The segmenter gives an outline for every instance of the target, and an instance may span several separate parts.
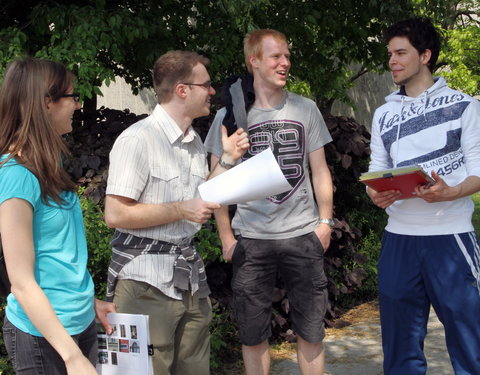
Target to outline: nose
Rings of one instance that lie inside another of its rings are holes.
[[[281,64],[284,66],[290,66],[290,60],[287,56],[283,55],[281,59]]]
[[[212,87],[214,86],[210,86],[209,91],[209,95],[213,96],[216,92],[216,90]]]
[[[75,110],[78,110],[82,108],[80,107],[82,107],[80,102],[75,102]]]
[[[396,59],[394,55],[392,55],[394,54],[390,55],[388,62],[388,65],[391,67],[396,61]]]

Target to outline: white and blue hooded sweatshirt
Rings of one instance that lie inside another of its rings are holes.
[[[374,116],[372,126],[370,171],[413,165],[418,164],[429,174],[433,170],[441,176],[449,186],[456,186],[470,176],[480,176],[480,103],[468,95],[449,88],[442,77],[434,77],[435,84],[416,98],[408,97],[402,89],[387,96],[385,104],[377,109]],[[470,197],[465,197],[454,201],[429,203],[419,198],[415,198],[397,201],[386,209],[389,217],[386,230],[392,233],[411,235],[437,235],[470,232],[474,230],[471,221],[474,205]]]

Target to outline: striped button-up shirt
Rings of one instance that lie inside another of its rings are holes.
[[[106,194],[116,195],[130,198],[140,203],[157,204],[187,200],[198,196],[198,187],[208,177],[208,168],[206,160],[206,152],[198,134],[190,127],[185,134],[161,106],[157,105],[151,115],[127,128],[117,139],[110,154],[110,165]],[[149,283],[159,289],[168,296],[177,299],[182,299],[182,293],[173,287],[173,265],[178,255],[160,254],[145,254],[138,256],[129,262],[118,274],[118,279],[132,279]],[[138,237],[144,237],[182,245],[190,242],[202,225],[186,220],[182,220],[158,226],[138,229],[127,229],[117,228],[119,231],[132,234]]]

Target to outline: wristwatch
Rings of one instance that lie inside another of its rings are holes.
[[[222,160],[222,158],[220,158],[218,164],[219,162],[220,166],[227,170],[232,168],[236,165],[234,164],[228,163]]]
[[[334,219],[330,218],[323,218],[318,220],[318,223],[323,223],[328,224],[331,228],[335,227],[335,223]]]

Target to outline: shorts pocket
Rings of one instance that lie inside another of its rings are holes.
[[[314,230],[310,234],[310,235],[312,238],[313,243],[315,244],[320,251],[323,256],[324,252],[324,248],[320,240]]]
[[[241,236],[238,236],[237,241],[237,242],[233,251],[232,258],[232,263],[238,265],[242,264],[245,260],[245,252],[243,246],[241,246]]]

